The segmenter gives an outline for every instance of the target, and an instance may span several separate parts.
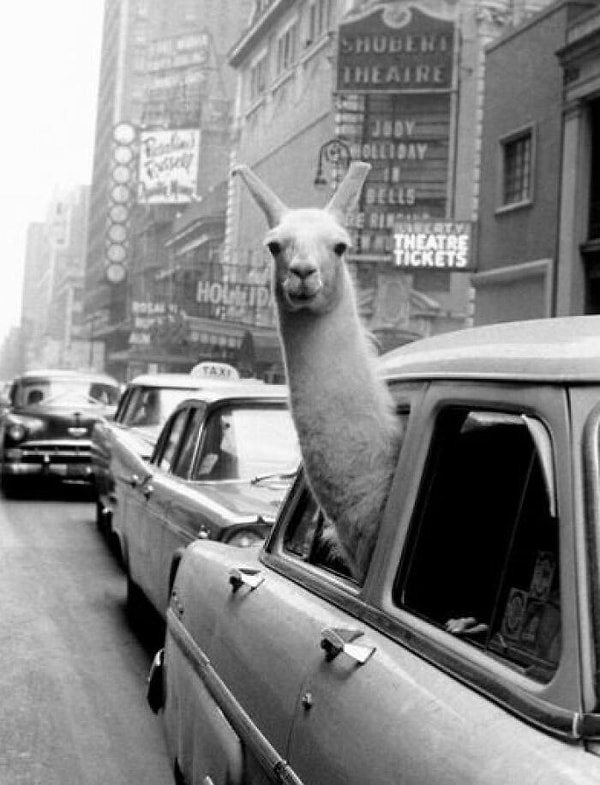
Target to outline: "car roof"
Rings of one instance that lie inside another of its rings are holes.
[[[600,382],[600,316],[579,316],[503,323],[466,329],[416,341],[389,352],[380,358],[382,372],[389,379],[463,379],[585,383]]]
[[[197,376],[194,376],[188,373],[157,373],[153,374],[145,374],[137,376],[128,382],[128,386],[140,386],[174,388],[181,388],[200,389],[229,384],[250,383],[256,385],[263,385],[262,380],[254,379],[242,380],[234,382]]]
[[[288,402],[288,389],[286,385],[274,384],[264,384],[248,383],[243,380],[229,383],[222,382],[218,385],[213,385],[192,394],[184,401],[179,404],[177,408],[183,407],[187,403],[191,401],[200,401],[211,404],[218,402],[247,401],[277,401]]]
[[[120,386],[116,379],[104,373],[91,371],[81,371],[69,369],[37,369],[24,372],[18,375],[14,378],[13,382],[26,381],[51,378],[54,379],[73,379],[88,380],[105,383],[114,386]]]

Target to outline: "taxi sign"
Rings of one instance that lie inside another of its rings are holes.
[[[204,361],[194,366],[190,372],[191,376],[227,380],[240,380],[239,372],[232,366],[226,363],[208,361]]]

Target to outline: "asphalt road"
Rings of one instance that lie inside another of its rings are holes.
[[[167,758],[160,718],[152,714],[145,701],[146,679],[152,657],[161,640],[160,633],[148,625],[133,629],[125,612],[125,577],[95,527],[94,508],[88,496],[76,491],[15,500],[0,499],[0,785],[173,785],[173,779]]]

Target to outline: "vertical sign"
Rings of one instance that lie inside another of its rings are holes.
[[[373,166],[362,195],[360,222],[362,254],[384,255],[389,260],[393,251],[395,226],[406,221],[439,219],[446,217],[454,53],[455,15],[456,3],[446,0],[409,2],[399,0],[385,4],[380,4],[352,13],[340,27],[337,72],[337,93],[361,96],[364,109],[349,141],[353,158],[369,162]]]

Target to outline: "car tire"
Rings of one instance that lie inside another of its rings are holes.
[[[128,614],[135,619],[144,611],[145,599],[143,594],[139,586],[131,577],[129,573],[127,574],[126,589],[126,606]]]
[[[105,509],[103,504],[97,499],[96,502],[96,527],[102,534],[106,534],[107,530],[107,523]]]
[[[18,478],[10,475],[2,475],[1,480],[1,486],[3,494],[7,498],[13,498],[19,495],[20,485]]]

